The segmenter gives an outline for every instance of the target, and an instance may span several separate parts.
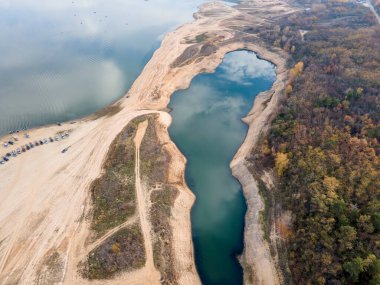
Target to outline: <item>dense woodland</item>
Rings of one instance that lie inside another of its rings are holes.
[[[268,31],[262,31],[261,35],[268,43],[282,48],[291,55],[289,84],[286,89],[286,100],[274,121],[270,132],[256,152],[254,157],[261,163],[276,170],[279,183],[276,194],[283,210],[292,212],[292,224],[287,240],[289,266],[294,284],[380,284],[380,90],[380,27],[369,10],[355,3],[345,1],[333,2],[301,1],[300,6],[309,8],[273,27]]]

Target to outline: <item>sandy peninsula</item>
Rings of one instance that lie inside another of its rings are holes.
[[[126,95],[115,104],[96,114],[73,123],[68,122],[58,126],[47,126],[29,131],[31,138],[27,139],[19,135],[17,145],[21,146],[28,142],[54,136],[63,131],[69,131],[69,136],[64,139],[35,148],[11,160],[1,167],[0,176],[0,280],[0,284],[49,284],[53,283],[76,284],[160,284],[160,274],[152,263],[151,248],[151,218],[148,214],[146,200],[142,189],[139,171],[136,166],[137,218],[143,231],[144,241],[147,258],[145,266],[137,270],[123,273],[110,280],[92,281],[83,278],[78,271],[78,265],[94,245],[86,242],[91,234],[88,217],[92,207],[89,189],[92,182],[101,175],[103,164],[110,146],[115,138],[130,121],[139,116],[153,113],[158,114],[163,127],[159,134],[160,140],[165,142],[172,158],[170,164],[171,181],[177,185],[179,194],[171,210],[171,225],[173,233],[172,250],[178,284],[201,284],[195,267],[191,234],[190,211],[195,198],[183,179],[186,160],[171,141],[167,131],[171,118],[166,109],[172,94],[177,90],[187,88],[193,77],[202,72],[213,72],[221,62],[225,54],[234,50],[243,49],[254,51],[262,58],[273,62],[277,67],[277,79],[271,91],[257,97],[252,110],[244,120],[250,126],[247,137],[231,164],[233,173],[243,186],[248,205],[245,232],[245,249],[241,260],[244,270],[245,284],[280,284],[280,277],[263,236],[258,217],[262,204],[255,181],[245,165],[245,158],[257,142],[258,137],[268,126],[268,122],[275,112],[282,96],[287,73],[285,67],[286,56],[279,50],[268,50],[254,34],[246,31],[247,27],[267,24],[294,11],[287,3],[279,0],[264,1],[248,1],[233,7],[217,2],[208,3],[200,7],[200,11],[194,15],[195,20],[166,35],[160,46]],[[46,261],[52,252],[58,252],[60,261],[53,275],[46,273]],[[134,140],[137,152],[145,129],[142,123]],[[198,42],[197,36],[203,34],[205,38]],[[1,149],[0,155],[4,155],[6,151]]]

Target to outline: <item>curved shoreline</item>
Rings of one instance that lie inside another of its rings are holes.
[[[273,259],[270,252],[270,246],[264,238],[264,234],[260,220],[260,212],[265,208],[258,188],[258,184],[252,174],[248,169],[246,159],[252,150],[257,144],[261,136],[267,131],[271,121],[276,113],[280,101],[283,97],[288,75],[286,71],[284,58],[274,54],[271,55],[267,54],[259,56],[265,59],[270,58],[272,63],[276,65],[276,80],[270,90],[261,93],[256,96],[252,109],[242,121],[248,125],[248,131],[243,143],[235,155],[230,165],[233,175],[241,184],[248,207],[245,219],[244,240],[244,251],[240,259],[245,272],[244,277],[244,284],[283,284],[281,274],[276,260]]]
[[[20,281],[21,285],[36,279],[36,269],[45,259],[48,252],[53,249],[59,250],[66,261],[63,276],[64,283],[86,284],[90,281],[81,279],[76,271],[77,257],[83,252],[85,240],[89,233],[88,223],[83,217],[87,215],[90,208],[88,188],[91,182],[99,176],[103,162],[110,144],[125,125],[135,117],[165,109],[173,92],[189,87],[193,77],[202,72],[213,72],[221,62],[225,54],[234,50],[245,49],[255,52],[262,58],[277,65],[277,76],[273,96],[258,95],[252,110],[244,120],[250,125],[247,136],[231,164],[232,172],[242,185],[249,208],[246,218],[244,259],[245,283],[276,284],[276,269],[271,261],[268,249],[260,238],[260,226],[250,216],[252,208],[256,205],[253,216],[259,212],[261,199],[255,193],[253,176],[249,177],[245,163],[245,158],[257,141],[259,135],[267,126],[268,119],[273,115],[280,98],[285,78],[285,60],[276,53],[268,51],[265,47],[252,43],[251,35],[238,35],[229,26],[246,17],[246,22],[250,23],[252,16],[236,8],[217,3],[209,3],[202,6],[200,12],[196,14],[194,22],[182,26],[166,35],[160,46],[134,83],[126,96],[116,103],[120,109],[117,113],[103,116],[94,120],[88,117],[74,125],[50,126],[28,131],[34,137],[42,137],[54,135],[58,131],[69,128],[71,133],[67,140],[44,146],[24,154],[6,164],[0,173],[0,179],[7,190],[0,193],[1,206],[0,215],[0,241],[0,250],[3,254],[0,258],[0,281]],[[184,232],[183,239],[174,241],[175,259],[176,265],[179,269],[194,262],[190,225],[190,211],[194,198],[190,194],[184,202],[189,206],[181,213],[177,212],[178,222],[173,224],[173,232]],[[186,41],[206,32],[210,37],[206,43],[199,43],[198,53],[189,58],[187,64],[176,67],[172,66],[174,60],[183,55],[188,47],[194,46]],[[263,254],[269,264],[267,270],[260,270],[254,249],[259,244]],[[181,280],[181,284],[190,284],[199,279],[194,266],[188,273],[188,277]],[[208,42],[217,47],[216,51],[199,57],[199,51]],[[136,276],[126,273],[114,280],[105,282],[118,283],[135,280]],[[176,169],[183,177],[186,159],[182,158]],[[249,268],[255,269],[256,282],[252,281],[248,277]],[[64,155],[59,152],[68,145],[72,148]],[[32,174],[29,169],[39,169],[39,175]],[[21,144],[27,140],[21,139]],[[16,230],[13,224],[18,224]]]

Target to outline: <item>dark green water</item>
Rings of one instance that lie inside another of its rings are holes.
[[[186,180],[197,199],[192,211],[192,226],[196,263],[203,284],[242,284],[242,270],[236,256],[242,253],[243,245],[244,218],[246,207],[240,184],[232,177],[229,164],[244,138],[247,128],[240,120],[251,108],[254,97],[260,92],[270,88],[275,78],[275,69],[273,65],[266,61],[258,59],[255,54],[245,51],[237,51],[226,55],[225,59],[214,74],[203,74],[196,77],[193,81],[189,89],[176,92],[172,97],[170,105],[173,109],[173,122],[169,130],[171,136],[173,140],[188,160],[186,171]]]

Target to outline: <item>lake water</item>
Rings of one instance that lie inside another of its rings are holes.
[[[205,0],[183,0],[179,1],[167,0],[115,0],[111,1],[89,0],[0,0],[0,135],[11,130],[30,127],[72,119],[87,115],[102,108],[121,97],[129,88],[160,43],[163,34],[179,25],[192,20],[192,15]]]
[[[224,284],[229,285],[242,284],[242,270],[236,257],[243,252],[243,243],[244,218],[246,207],[240,184],[232,177],[229,164],[244,138],[248,127],[242,123],[241,119],[250,110],[254,98],[259,92],[270,89],[275,79],[275,68],[271,63],[257,58],[255,54],[245,51],[237,51],[228,54],[214,74],[203,74],[198,76],[193,80],[189,89],[177,92],[172,96],[170,105],[173,109],[173,122],[169,130],[171,136],[173,140],[188,160],[186,171],[186,181],[197,198],[196,202],[192,210],[192,227],[197,269],[204,284]]]

